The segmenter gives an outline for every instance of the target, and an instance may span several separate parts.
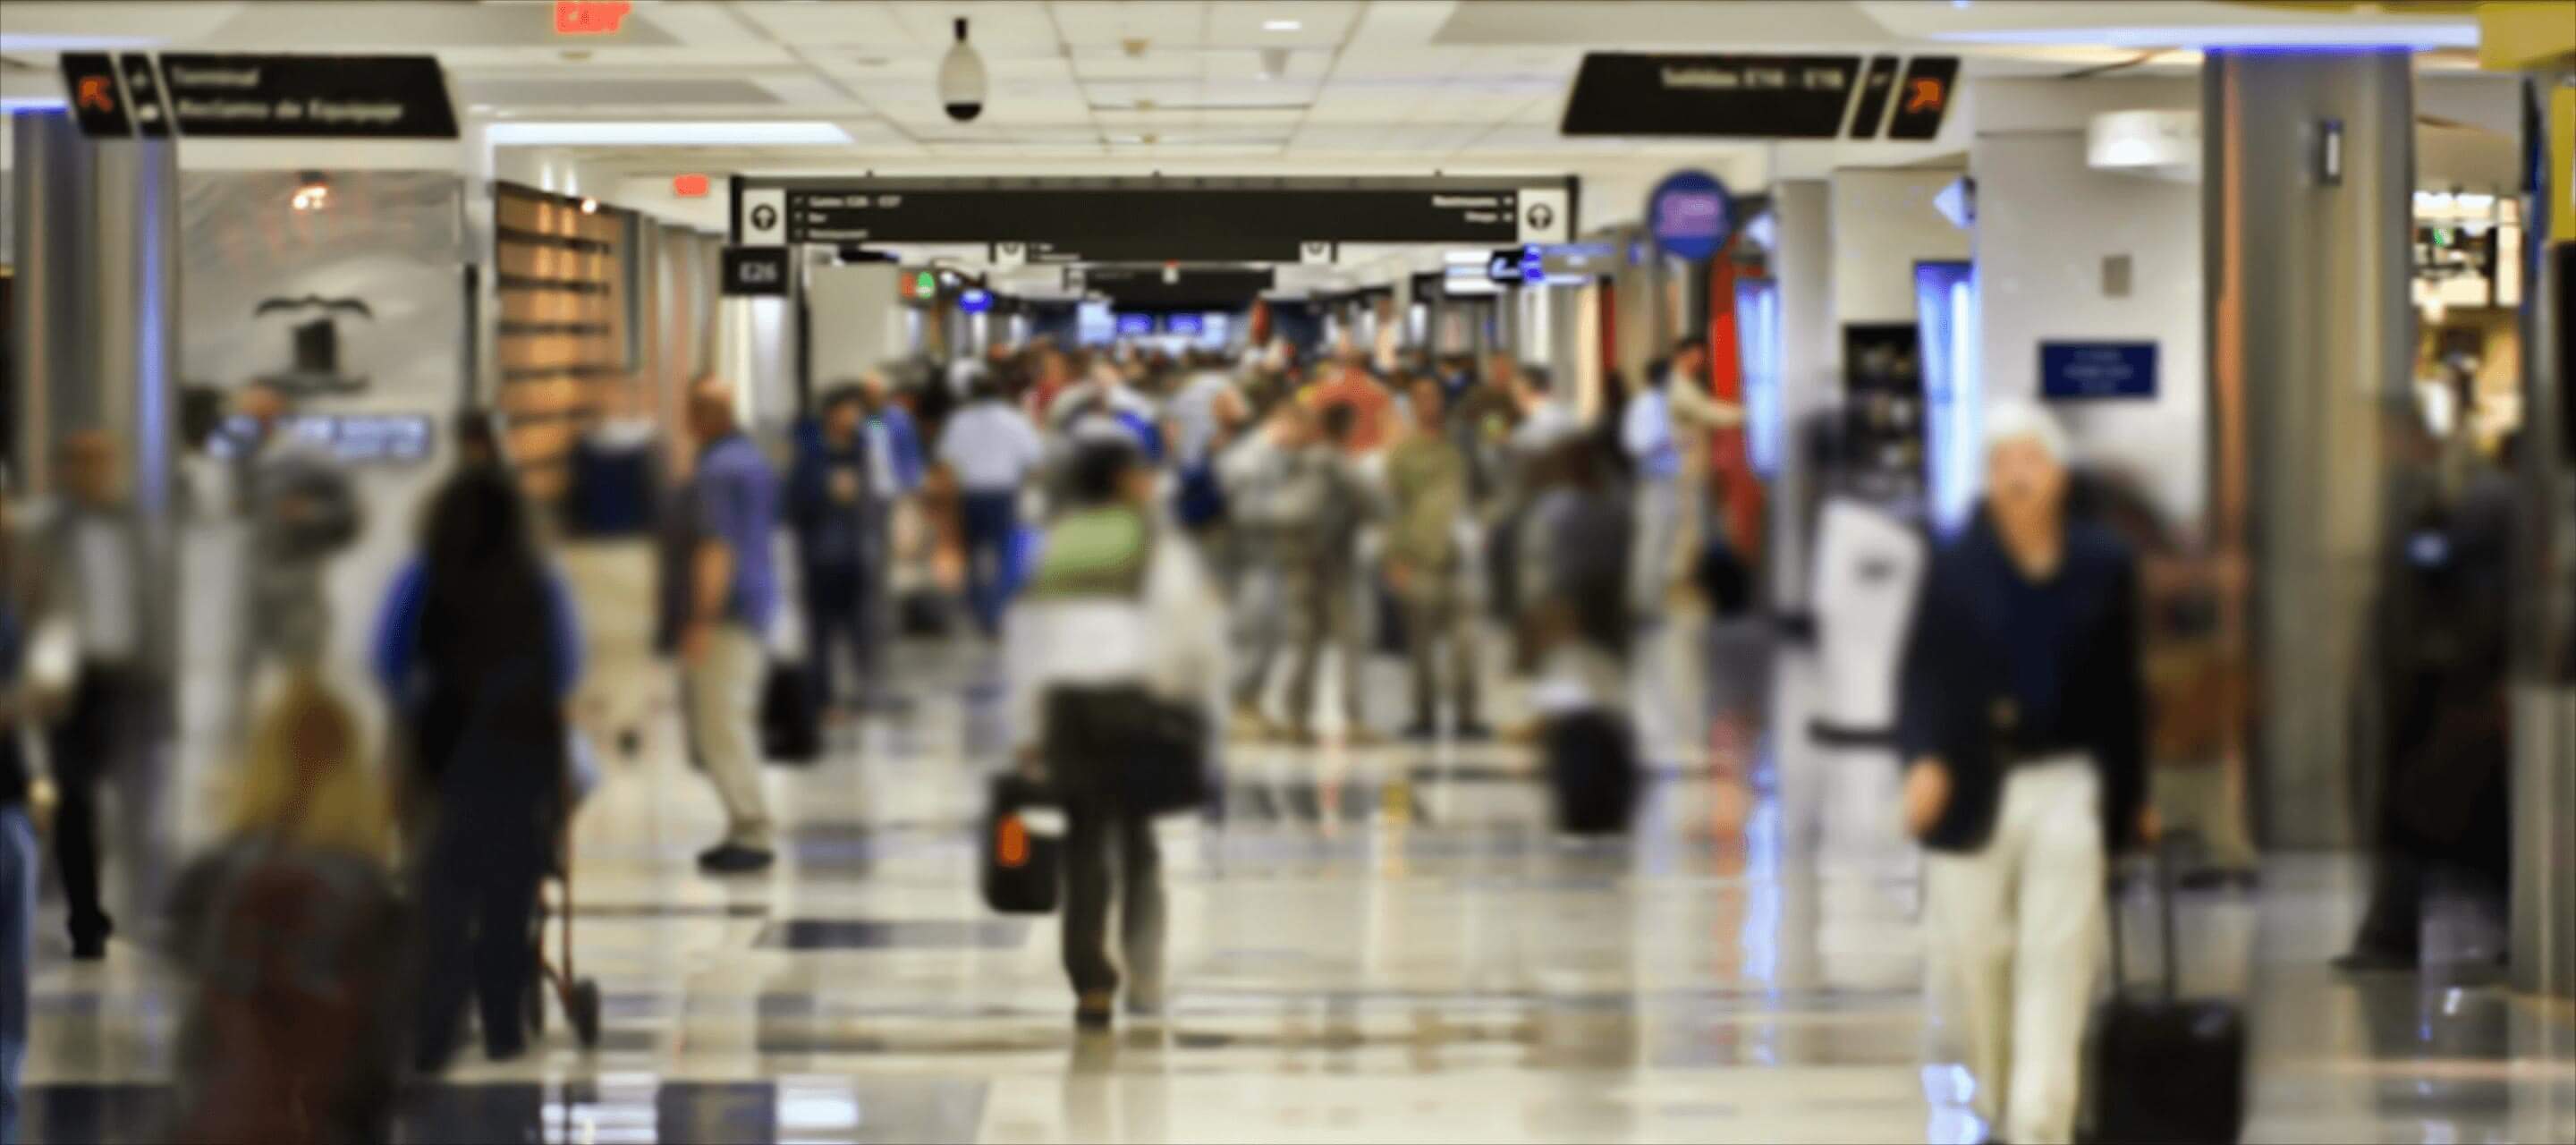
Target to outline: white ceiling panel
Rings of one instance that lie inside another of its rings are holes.
[[[1853,0],[1733,0],[1727,3],[1708,3],[1703,0],[1635,0],[1604,4],[1536,3],[1483,0],[1459,3],[1434,37],[1438,43],[1469,45],[1626,45],[1670,51],[1689,45],[1748,47],[1813,43],[1878,43],[1893,38]]]
[[[807,48],[846,47],[864,50],[899,51],[916,47],[911,30],[884,4],[852,0],[836,3],[749,2],[731,5],[779,42]]]
[[[1064,41],[1077,50],[1116,46],[1127,40],[1143,40],[1158,48],[1192,48],[1204,45],[1210,5],[1202,0],[1055,0],[1047,6]]]
[[[53,51],[110,48],[133,48],[204,42],[238,14],[244,3],[149,3],[105,4],[56,0],[8,0],[0,11],[0,51]]]
[[[1354,2],[1320,2],[1316,0],[1278,0],[1274,2],[1215,3],[1210,6],[1205,41],[1210,47],[1288,47],[1328,50],[1340,44],[1349,33],[1365,5]]]
[[[1140,56],[1130,56],[1115,49],[1102,50],[1077,48],[1070,57],[1071,68],[1076,77],[1085,81],[1195,82],[1202,76],[1196,52],[1178,50],[1150,51]]]
[[[625,75],[686,75],[692,73],[738,77],[754,69],[798,68],[803,66],[791,52],[780,46],[745,43],[718,49],[681,46],[641,47],[609,47],[591,42],[544,40],[533,44],[493,47],[438,47],[437,54],[450,73],[462,75],[488,70],[511,69],[548,78],[576,78],[589,73]],[[388,51],[419,51],[426,45],[409,44]]]
[[[0,0],[0,48],[50,76],[53,52],[73,47],[288,51],[437,51],[469,109],[502,122],[827,121],[845,126],[848,146],[679,148],[602,143],[581,157],[693,155],[707,169],[815,168],[842,156],[960,157],[957,169],[1114,170],[1183,157],[1205,172],[1274,170],[1313,155],[1317,173],[1470,166],[1482,155],[1594,166],[1631,155],[1648,164],[1709,151],[1706,142],[1559,137],[1556,130],[1568,83],[1587,50],[1949,52],[1964,56],[1971,81],[2134,60],[2139,40],[2173,28],[2256,28],[2327,41],[2342,16],[2212,0],[1983,0],[1962,8],[1939,0],[834,0],[662,0],[638,4],[619,35],[566,37],[551,31],[551,0],[293,0],[259,3],[76,3]],[[991,80],[985,114],[957,125],[940,108],[935,79],[957,17],[966,18]],[[2354,19],[2456,40],[2462,17],[2401,10]],[[2198,55],[2176,50],[2141,70],[2188,71]],[[1265,56],[1285,60],[1278,75],[1265,75]]]
[[[897,3],[885,5],[909,35],[912,52],[926,52],[934,62],[953,42],[953,20],[960,18],[970,19],[969,38],[987,62],[1003,58],[1059,55],[1063,46],[1044,6],[1031,0],[994,0],[972,3]]]

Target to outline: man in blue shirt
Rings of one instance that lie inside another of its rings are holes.
[[[699,856],[700,868],[714,874],[764,871],[772,862],[769,816],[760,783],[759,704],[766,663],[764,634],[776,608],[777,584],[770,543],[778,518],[778,491],[769,463],[738,423],[729,387],[710,377],[691,386],[687,414],[700,451],[681,510],[689,517],[683,574],[687,588],[678,639],[689,727],[696,752],[725,806],[729,822],[725,839]]]
[[[861,705],[874,702],[883,683],[881,669],[888,512],[897,490],[886,435],[865,421],[866,409],[859,386],[838,386],[823,397],[819,421],[810,439],[800,438],[797,460],[788,486],[788,517],[798,539],[807,604],[808,653],[816,700],[829,706],[840,701],[834,685],[835,644],[845,643],[858,676]]]

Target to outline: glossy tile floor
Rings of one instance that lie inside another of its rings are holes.
[[[582,1052],[556,1017],[540,1049],[507,1065],[468,1059],[406,1104],[406,1141],[1966,1141],[1979,1136],[1925,1007],[1904,852],[1820,857],[1781,824],[1801,820],[1764,796],[1743,832],[1720,832],[1725,793],[1703,775],[1660,776],[1633,839],[1597,845],[1552,836],[1526,752],[1236,750],[1223,821],[1167,821],[1172,1005],[1167,1020],[1077,1037],[1057,957],[1055,920],[994,917],[977,900],[969,833],[996,730],[991,657],[970,647],[906,647],[902,682],[920,701],[911,715],[848,728],[819,767],[770,771],[771,797],[788,822],[780,868],[763,878],[705,879],[690,864],[719,827],[713,795],[674,751],[665,684],[635,653],[631,630],[601,630],[594,718],[645,727],[643,750],[611,771],[576,827],[577,957],[607,995],[604,1044]],[[2250,1141],[2576,1141],[2576,1026],[2566,1008],[2403,977],[2355,982],[2324,969],[2359,906],[2357,864],[2318,855],[2274,860],[2260,893],[2186,900],[2185,989],[2247,998],[2257,1058]],[[184,1000],[179,983],[140,947],[119,943],[105,964],[70,964],[52,912],[42,928],[25,1128],[32,1141],[151,1141],[165,1111],[169,1043]],[[574,561],[596,625],[633,589],[631,553],[582,553]]]

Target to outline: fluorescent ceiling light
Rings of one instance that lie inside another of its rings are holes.
[[[1293,19],[1273,19],[1264,21],[1263,28],[1268,31],[1294,31],[1302,28],[1301,21]]]
[[[10,96],[0,98],[0,114],[22,111],[65,111],[68,106],[66,99],[60,96]]]
[[[2475,23],[2364,23],[2342,22],[2288,25],[2204,25],[2144,27],[2085,27],[1934,32],[1929,38],[1944,42],[2139,48],[2271,48],[2275,49],[2392,47],[2396,48],[2477,47],[2480,38]]]
[[[491,124],[487,129],[487,140],[496,145],[580,145],[673,146],[777,145],[846,145],[854,142],[838,124],[821,121],[666,121],[526,121]]]

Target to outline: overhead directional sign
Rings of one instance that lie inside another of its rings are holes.
[[[459,134],[440,64],[434,56],[333,56],[164,53],[159,58],[161,80],[181,136],[418,138],[453,139]]]
[[[1852,138],[1876,137],[1878,117],[1890,97],[1884,78],[1895,69],[1892,57],[1873,61],[1865,84],[1862,57],[1850,55],[1691,55],[1636,53],[1590,53],[1582,62],[1561,121],[1561,133],[1576,136],[1675,136],[1830,140],[1842,135],[1848,121]],[[1957,73],[1956,57],[1917,57],[1905,77],[1938,81],[1938,106],[1946,108]],[[1901,86],[1893,95],[1897,107],[1892,138],[1930,138],[1904,134],[1906,95]]]
[[[1014,240],[991,242],[993,260],[1004,265],[1186,261],[1213,262],[1294,262],[1300,259],[1300,243],[1293,239],[1249,237],[1183,242],[1161,237],[1088,239],[1077,242],[1049,240]]]
[[[1897,59],[1893,56],[1879,55],[1870,59],[1851,119],[1848,136],[1855,139],[1870,139],[1876,136],[1885,122],[1889,96],[1896,79]]]
[[[1910,61],[1895,94],[1895,107],[1887,131],[1888,138],[1895,140],[1929,140],[1935,138],[1952,100],[1960,62],[1954,57],[1918,57]]]
[[[895,180],[815,178],[744,179],[736,187],[736,219],[744,243],[987,243],[1020,245],[1011,255],[1024,262],[1140,260],[1306,261],[1308,249],[1330,252],[1333,243],[1440,243],[1468,245],[1562,241],[1575,228],[1575,180],[1551,176],[1520,179],[1219,179]],[[750,216],[766,203],[778,210],[776,234]]]
[[[1230,309],[1248,304],[1252,299],[1276,286],[1275,272],[1269,269],[1234,268],[1228,269],[1205,268],[1172,270],[1154,266],[1099,266],[1084,270],[1083,289],[1107,296],[1116,308],[1124,310],[1175,309]]]
[[[113,64],[107,54],[67,52],[60,55],[58,63],[66,84],[68,101],[75,120],[84,134],[94,137],[131,135],[133,122]]]
[[[118,65],[124,76],[126,89],[140,134],[152,137],[163,137],[171,134],[171,120],[168,109],[161,96],[156,70],[150,56],[139,53],[119,55]]]

